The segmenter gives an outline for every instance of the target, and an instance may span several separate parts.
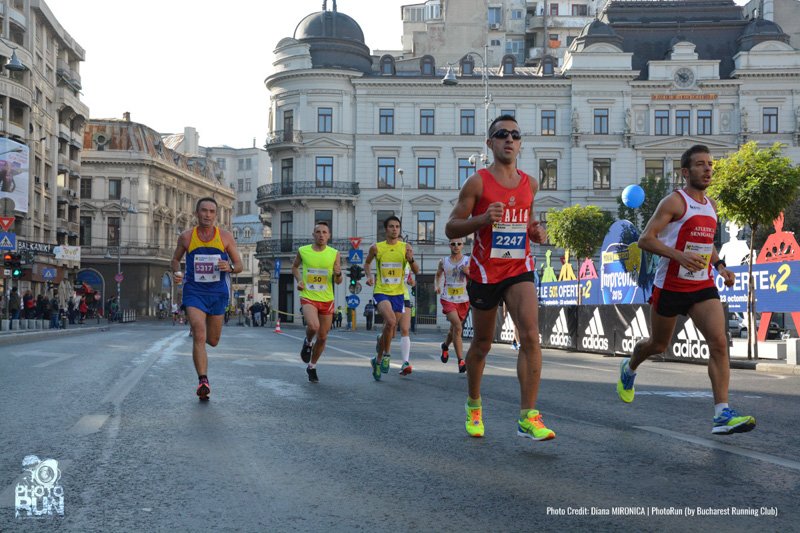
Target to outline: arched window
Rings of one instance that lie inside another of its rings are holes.
[[[232,232],[234,239],[238,239],[239,235],[239,229],[236,227],[234,227],[232,231]]]
[[[552,76],[554,73],[554,59],[550,57],[546,57],[542,59],[540,71],[542,75],[548,76]]]
[[[395,74],[395,66],[394,57],[390,55],[385,55],[380,59],[380,64],[381,74],[387,76]]]
[[[252,234],[251,228],[248,227],[244,229],[244,238],[247,239],[251,238]]]
[[[509,54],[510,55],[505,55],[502,59],[502,73],[505,77],[505,75],[513,75],[515,68],[516,60],[514,56]]]
[[[420,71],[423,76],[431,76],[435,75],[435,64],[434,59],[431,55],[426,55],[421,58],[420,63]]]
[[[468,76],[473,75],[474,71],[474,60],[471,56],[467,55],[461,59],[460,68],[460,74],[463,76]]]

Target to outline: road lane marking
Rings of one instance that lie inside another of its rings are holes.
[[[611,370],[594,367],[573,364],[569,363],[564,363],[544,360],[543,363],[553,364],[572,367],[578,368],[582,368],[591,370],[596,371],[609,372],[618,373],[620,370]]]
[[[118,407],[136,384],[151,366],[163,355],[175,355],[176,349],[185,342],[186,337],[182,332],[178,332],[155,343],[141,355],[148,357],[141,363],[112,387],[103,399],[102,403],[111,402]]]
[[[325,347],[326,350],[330,349],[334,350],[350,355],[361,358],[367,359],[371,359],[373,356],[367,356],[350,351],[335,347],[327,343]],[[299,341],[303,341],[306,339],[303,337],[299,337],[284,333],[281,335],[295,339]]]
[[[790,460],[754,451],[744,449],[731,445],[717,442],[709,439],[687,435],[656,427],[648,426],[634,426],[634,428],[643,430],[684,441],[722,451],[755,459],[800,471],[800,462]]]
[[[67,433],[71,435],[84,436],[92,434],[99,431],[110,415],[102,415],[98,414],[96,415],[87,415],[83,417],[70,428]]]
[[[64,361],[72,358],[87,352],[75,352],[75,353],[62,356],[40,364],[34,366],[33,368],[42,368]]]

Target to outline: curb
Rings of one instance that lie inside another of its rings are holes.
[[[0,344],[5,346],[10,345],[31,342],[53,338],[70,336],[92,332],[107,331],[108,325],[102,326],[89,326],[82,328],[72,328],[53,331],[43,330],[31,332],[7,333],[0,334]]]
[[[765,372],[777,374],[792,375],[800,375],[800,365],[781,364],[769,363],[757,363],[755,366],[755,370],[761,372]]]

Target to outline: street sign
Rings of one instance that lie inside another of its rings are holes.
[[[350,285],[349,290],[352,294],[360,294],[361,290],[362,290],[362,286],[359,282],[354,285]]]
[[[56,275],[56,269],[46,268],[44,268],[43,271],[42,277],[45,279],[54,279]]]
[[[16,234],[12,233],[0,233],[0,249],[14,250],[16,247]]]
[[[281,264],[281,260],[279,259],[278,258],[275,262],[275,277],[278,278],[279,278],[280,274]]]
[[[349,251],[349,264],[363,264],[363,250],[354,249]]]
[[[123,274],[121,273],[117,273],[114,278],[116,282],[121,283],[123,280]]]
[[[354,248],[354,249],[358,249],[359,246],[362,240],[363,239],[359,237],[357,238],[351,238],[349,239]]]
[[[94,295],[94,299],[96,300],[100,300],[101,298],[101,296],[99,292],[96,292]]]
[[[3,232],[7,232],[15,220],[15,217],[0,217],[0,228],[1,228]]]
[[[357,308],[360,303],[360,300],[358,296],[353,295],[348,297],[346,301],[349,308]]]

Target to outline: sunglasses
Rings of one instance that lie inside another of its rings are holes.
[[[500,129],[496,131],[491,135],[491,139],[504,139],[510,134],[513,140],[520,140],[522,136],[521,132],[517,130],[512,130]]]
[[[463,244],[464,243],[454,242],[449,242],[450,246],[462,246]]]

